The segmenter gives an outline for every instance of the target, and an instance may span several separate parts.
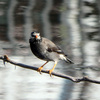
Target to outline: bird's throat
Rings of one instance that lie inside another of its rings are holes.
[[[32,43],[40,43],[42,41],[42,37],[41,39],[31,38],[30,38],[29,42]]]

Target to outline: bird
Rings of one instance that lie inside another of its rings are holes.
[[[33,31],[32,33],[31,31],[30,40],[29,38],[30,48],[31,50],[34,55],[38,58],[42,60],[46,61],[42,66],[37,69],[37,71],[41,73],[41,71],[43,68],[49,61],[53,61],[54,63],[54,65],[52,69],[48,70],[51,77],[51,75],[55,67],[60,60],[63,60],[68,63],[73,64],[74,62],[68,58],[68,56],[61,50],[59,46],[58,46],[50,40],[44,37],[41,37],[40,33],[37,31]]]

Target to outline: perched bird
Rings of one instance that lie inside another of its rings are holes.
[[[38,69],[39,72],[41,72],[41,70],[45,64],[46,65],[49,61],[54,61],[54,65],[52,69],[50,70],[49,71],[50,77],[51,75],[51,74],[57,64],[57,63],[59,60],[63,60],[68,63],[74,63],[66,56],[68,55],[65,55],[63,51],[56,45],[51,41],[49,39],[42,37],[41,37],[39,32],[33,32],[32,31],[31,36],[29,40],[31,50],[35,56],[41,59],[46,61],[46,63],[45,63],[40,67]]]

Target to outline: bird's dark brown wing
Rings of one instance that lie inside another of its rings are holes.
[[[50,52],[55,52],[59,54],[64,54],[64,52],[60,49],[61,48],[56,45],[51,41],[46,38],[43,38],[43,42],[45,45],[47,51]]]
[[[51,52],[55,52],[59,54],[64,54],[64,52],[57,46],[55,47],[48,47],[47,51]]]
[[[60,55],[58,56],[62,55],[62,57],[60,59],[64,60],[68,63],[72,63],[74,62],[70,60],[67,56],[68,55],[63,54],[65,53],[60,49],[61,48],[56,45],[51,41],[46,38],[42,38],[42,47],[46,49],[43,49],[49,52],[49,53],[52,52],[50,53],[54,52],[58,54]]]

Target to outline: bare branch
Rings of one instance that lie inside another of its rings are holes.
[[[74,77],[67,75],[59,73],[53,72],[52,71],[52,75],[63,78],[68,79],[74,82],[78,83],[84,81],[85,81],[93,83],[100,84],[100,81],[94,80],[87,77],[82,77],[80,78]],[[9,59],[7,55],[4,55],[4,57],[1,56],[0,59],[3,60],[4,64],[6,63],[4,62],[8,62],[14,65],[16,65],[20,67],[33,70],[37,71],[38,68],[36,67],[27,65],[20,63],[15,62]],[[49,71],[42,69],[41,72],[49,74]]]

